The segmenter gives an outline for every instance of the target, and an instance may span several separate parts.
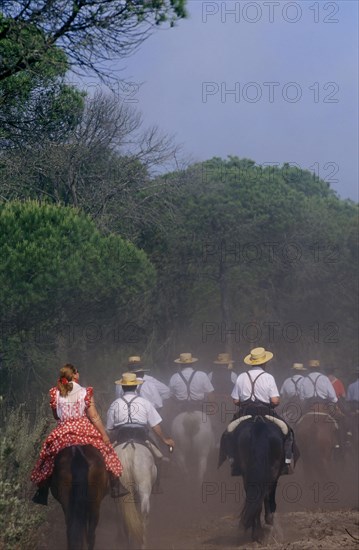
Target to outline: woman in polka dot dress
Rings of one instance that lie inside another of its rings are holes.
[[[79,374],[76,368],[70,364],[66,364],[60,371],[57,387],[51,388],[49,392],[50,396],[50,404],[54,417],[58,422],[57,426],[47,437],[42,447],[39,458],[31,474],[31,480],[38,484],[38,490],[33,499],[35,503],[47,504],[47,500],[50,478],[53,471],[56,456],[63,448],[75,445],[91,445],[98,449],[101,453],[110,476],[112,496],[117,496],[119,485],[118,479],[122,472],[122,464],[113,448],[94,403],[92,387],[85,388],[79,385]]]

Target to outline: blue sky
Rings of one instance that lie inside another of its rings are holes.
[[[146,126],[156,124],[165,132],[175,135],[176,141],[182,144],[184,153],[198,162],[216,156],[236,155],[253,159],[259,164],[291,162],[320,173],[343,198],[358,199],[358,2],[354,1],[325,2],[303,1],[296,2],[234,1],[221,2],[190,0],[188,4],[189,18],[179,22],[175,29],[156,31],[134,56],[116,65],[125,81],[142,85],[129,96],[123,88],[119,95],[133,103],[142,112]]]

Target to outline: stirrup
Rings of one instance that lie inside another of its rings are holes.
[[[36,504],[47,505],[48,505],[48,492],[50,490],[46,487],[40,487],[42,488],[38,488],[35,494],[32,499],[32,502]]]

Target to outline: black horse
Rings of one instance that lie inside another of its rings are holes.
[[[252,540],[259,542],[262,536],[261,514],[264,503],[266,524],[273,525],[273,516],[276,509],[275,495],[278,480],[284,460],[283,434],[278,426],[260,416],[256,416],[251,419],[242,421],[232,433],[225,432],[222,436],[219,464],[220,466],[225,456],[231,456],[234,460],[232,468],[233,475],[242,475],[246,497],[245,504],[241,514],[241,522],[246,530],[252,528]],[[228,452],[228,444],[232,446],[231,452]]]
[[[52,475],[50,489],[55,499],[59,501],[64,511],[67,530],[67,540],[68,550],[81,550],[86,547],[90,550],[93,550],[95,542],[95,531],[99,519],[100,505],[108,489],[109,483],[108,474],[105,468],[105,464],[101,454],[97,449],[90,445],[68,447],[59,452],[56,458],[54,470]]]

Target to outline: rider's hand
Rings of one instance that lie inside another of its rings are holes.
[[[111,442],[108,436],[104,436],[103,438],[103,442],[107,445],[111,445]]]
[[[174,440],[171,438],[164,438],[164,443],[169,447],[174,447],[175,445]]]

